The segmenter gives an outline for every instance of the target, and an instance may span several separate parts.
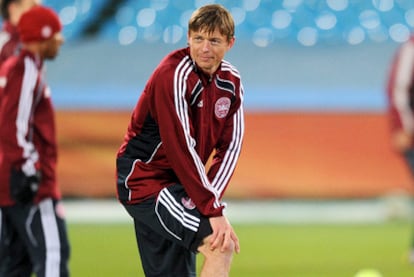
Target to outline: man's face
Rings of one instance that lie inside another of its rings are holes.
[[[52,60],[58,55],[61,45],[64,43],[64,39],[62,34],[63,33],[59,32],[54,34],[54,36],[47,40],[43,42],[42,47],[42,53],[43,59],[47,59]]]
[[[23,12],[27,11],[32,7],[36,5],[42,4],[41,3],[41,1],[37,0],[21,0],[20,4],[19,4],[21,9]]]
[[[190,49],[190,55],[197,65],[199,67],[207,74],[213,74],[217,69],[220,64],[226,53],[233,46],[235,38],[232,38],[229,42],[226,36],[222,35],[217,29],[213,33],[209,33],[201,30],[199,31],[190,31],[188,35],[188,42]]]

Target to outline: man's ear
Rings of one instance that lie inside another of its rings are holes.
[[[187,45],[191,44],[190,43],[190,31],[188,31],[187,34]]]
[[[234,45],[236,38],[233,36],[229,41],[228,46],[229,51]]]

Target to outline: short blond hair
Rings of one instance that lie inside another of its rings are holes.
[[[209,33],[213,33],[216,29],[230,41],[234,36],[235,30],[235,26],[233,18],[229,11],[225,9],[222,5],[216,4],[209,4],[201,7],[194,11],[189,21],[188,28],[188,32],[196,32],[201,30],[205,31]]]

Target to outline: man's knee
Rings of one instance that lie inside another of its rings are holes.
[[[198,247],[198,251],[207,259],[211,258],[212,259],[219,259],[230,260],[231,262],[231,259],[234,253],[235,243],[232,241],[229,242],[227,247],[223,248],[219,247],[214,249],[212,249],[210,244],[209,241],[211,235],[203,239],[202,244]]]

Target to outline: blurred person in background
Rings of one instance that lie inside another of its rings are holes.
[[[243,89],[239,73],[232,64],[222,59],[235,43],[234,22],[230,13],[223,6],[214,4],[204,6],[196,10],[189,20],[187,40],[188,47],[173,51],[164,58],[152,74],[134,110],[126,135],[117,155],[117,190],[119,199],[134,220],[136,237],[143,267],[146,276],[196,276],[195,254],[199,252],[205,257],[200,276],[212,277],[228,276],[233,255],[240,250],[239,241],[234,230],[223,212],[225,206],[222,202],[222,197],[234,171],[241,149],[244,130],[243,99]],[[207,170],[207,162],[213,153],[211,165]]]
[[[393,148],[402,155],[409,169],[414,181],[414,35],[409,40],[401,45],[397,50],[391,65],[387,87],[389,109],[389,113],[391,124],[391,140]],[[414,263],[414,237],[413,235],[409,258],[411,263]]]
[[[0,33],[0,65],[10,56],[18,53],[18,51],[20,44],[20,40],[19,35],[17,29],[17,25],[20,18],[22,14],[35,5],[40,4],[41,0],[1,0],[0,6],[1,10],[1,14],[3,21],[2,29]]]
[[[0,67],[0,96],[2,100],[0,104],[0,262],[0,276],[30,276],[33,272],[37,277],[62,276],[69,276],[68,262],[69,258],[69,245],[63,208],[60,202],[61,194],[57,184],[56,175],[57,149],[55,127],[55,117],[50,92],[43,75],[43,63],[56,57],[63,42],[61,31],[62,25],[56,13],[51,9],[36,5],[22,15],[17,26],[22,45],[19,55],[10,56]]]

